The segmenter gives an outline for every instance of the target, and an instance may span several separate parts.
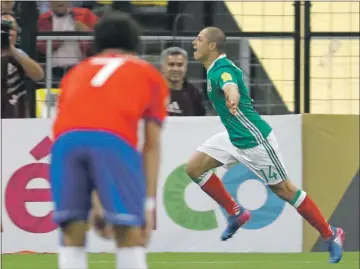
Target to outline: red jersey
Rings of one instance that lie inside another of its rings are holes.
[[[161,124],[167,115],[166,108],[169,92],[168,88],[160,72],[149,63],[134,56],[110,53],[89,57],[67,73],[61,82],[61,92],[58,105],[58,113],[53,127],[53,131],[55,139],[64,132],[75,130],[99,130],[108,131],[117,134],[130,144],[136,148],[139,121],[144,118],[154,120]]]

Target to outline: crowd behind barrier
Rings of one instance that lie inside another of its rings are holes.
[[[286,11],[278,9],[277,15],[266,15],[265,8],[259,16],[255,16],[257,12],[247,14],[245,4],[229,13],[213,14],[214,20],[221,17],[221,20],[233,19],[237,24],[246,26],[247,19],[254,19],[252,26],[263,26],[252,36],[232,36],[228,38],[227,45],[228,56],[243,70],[255,107],[259,113],[264,115],[298,113],[304,112],[336,114],[358,114],[359,106],[359,74],[358,70],[359,54],[359,41],[352,38],[356,33],[356,24],[332,24],[320,23],[323,16],[327,15],[335,19],[342,15],[335,10],[329,10],[323,5],[313,2],[309,22],[316,31],[339,31],[334,38],[323,33],[321,40],[317,38],[317,32],[310,38],[309,45],[310,49],[303,64],[309,68],[304,68],[304,81],[300,76],[301,72],[296,72],[296,67],[303,69],[299,62],[299,49],[296,38],[296,23],[287,25],[296,17],[296,6]],[[191,43],[194,37],[186,36],[169,36],[151,34],[158,31],[158,25],[169,28],[182,21],[188,25],[190,18],[175,20],[174,15],[189,15],[185,13],[178,14],[173,12],[168,1],[106,1],[37,1],[39,16],[37,22],[37,40],[35,45],[36,55],[30,57],[41,66],[45,74],[44,79],[39,79],[40,70],[36,77],[36,90],[31,90],[32,98],[28,98],[25,111],[7,116],[2,112],[2,118],[51,117],[55,112],[56,96],[60,92],[59,85],[60,80],[69,69],[85,58],[93,55],[91,33],[95,24],[106,12],[115,8],[131,13],[141,25],[151,29],[150,36],[144,36],[142,46],[139,55],[161,69],[165,76],[169,68],[176,68],[180,75],[182,83],[181,91],[167,79],[173,97],[168,108],[170,116],[186,116],[217,115],[207,97],[205,69],[193,60]],[[14,74],[2,74],[2,86],[8,80],[18,76],[28,94],[28,72],[21,70],[23,66],[16,66],[14,59],[2,55],[4,70],[16,71]],[[19,37],[21,27],[19,15],[20,1],[1,1],[1,12],[13,13],[17,20],[11,32],[16,32],[17,48],[27,51],[22,47]],[[160,55],[166,49],[175,45],[188,54],[169,55],[167,59],[161,59]],[[9,89],[3,90],[2,95],[7,91],[9,102],[19,101],[22,97],[10,92],[11,85],[6,85]],[[273,19],[282,18],[282,23],[273,23],[267,28],[260,21],[268,21]],[[286,28],[288,32],[267,33],[267,29]],[[197,99],[190,108],[182,108],[181,103],[189,104],[188,99]],[[174,57],[182,58],[181,66],[173,66]],[[351,21],[359,17],[359,12],[353,11]],[[28,107],[36,107],[36,113],[31,116]],[[71,11],[64,16],[60,15],[67,7]],[[243,28],[250,33],[255,30],[249,28]],[[226,4],[229,11],[234,4]],[[64,36],[65,32],[71,32],[71,36]],[[151,28],[151,22],[159,24]],[[167,18],[161,21],[162,16]]]

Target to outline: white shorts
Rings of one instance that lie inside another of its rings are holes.
[[[278,144],[275,136],[273,132],[271,132],[264,143],[253,148],[245,149],[239,149],[232,144],[226,131],[213,136],[196,150],[204,153],[217,160],[226,166],[230,167],[239,163],[243,163],[245,165],[255,173],[269,185],[273,185],[285,180],[288,179],[287,173],[281,156],[278,148]]]

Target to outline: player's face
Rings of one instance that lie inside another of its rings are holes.
[[[193,42],[194,54],[194,59],[201,62],[205,60],[208,56],[210,49],[210,44],[208,41],[206,34],[206,29],[201,31]]]
[[[169,55],[163,66],[163,71],[164,75],[169,82],[175,83],[180,81],[184,79],[187,69],[187,61],[185,58],[182,54],[177,54],[179,55]]]

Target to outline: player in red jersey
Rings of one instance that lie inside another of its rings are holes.
[[[147,269],[145,247],[153,223],[151,211],[155,208],[156,183],[159,167],[160,139],[161,124],[166,116],[166,102],[168,98],[168,89],[160,73],[150,64],[136,57],[135,52],[140,41],[137,25],[129,16],[120,12],[113,12],[101,18],[95,29],[94,43],[98,54],[82,62],[68,72],[61,82],[62,93],[59,98],[58,113],[53,128],[55,141],[53,146],[50,173],[53,198],[55,205],[54,220],[61,228],[62,240],[59,252],[58,265],[60,269],[83,269],[88,268],[85,246],[85,237],[91,202],[92,193],[96,191],[104,212],[104,220],[113,226],[113,232],[116,243],[116,269]],[[137,144],[138,123],[145,118],[144,134],[145,142],[141,154],[136,150]]]

